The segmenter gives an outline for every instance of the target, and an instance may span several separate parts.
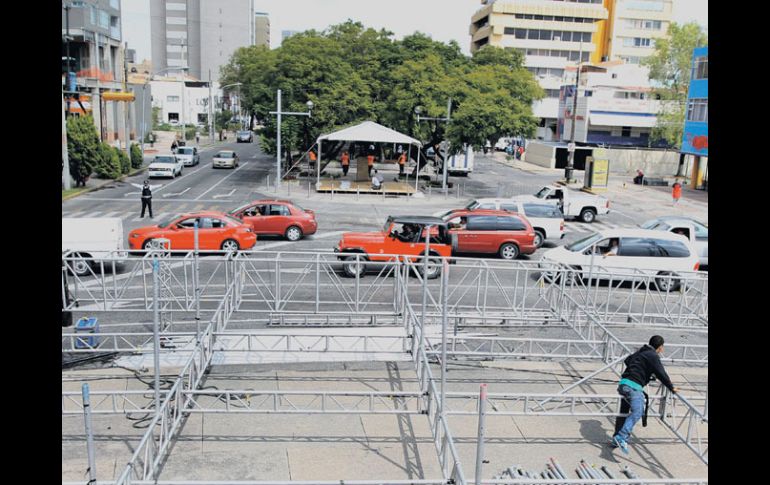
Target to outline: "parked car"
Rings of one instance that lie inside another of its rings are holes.
[[[197,147],[179,147],[176,151],[176,157],[182,161],[184,166],[192,166],[196,165],[200,163],[200,156]]]
[[[513,197],[517,200],[537,200],[558,205],[565,217],[577,218],[583,222],[590,223],[594,221],[597,215],[607,215],[610,211],[610,201],[606,198],[602,196],[571,190],[563,186],[553,185],[549,185],[543,187],[532,196],[529,195]]]
[[[73,273],[79,276],[89,275],[93,258],[105,257],[112,254],[118,257],[127,257],[125,251],[122,219],[118,218],[62,218],[62,252],[70,251],[72,255],[81,258],[67,263]]]
[[[155,157],[153,161],[148,168],[148,175],[150,178],[159,177],[169,177],[174,178],[178,175],[181,175],[184,166],[182,160],[173,155],[160,155]]]
[[[229,212],[230,215],[250,224],[256,234],[274,234],[281,235],[291,241],[296,241],[307,235],[314,234],[317,230],[317,224],[314,211],[305,209],[290,201],[284,200],[267,199],[253,201]]]
[[[223,167],[234,168],[238,167],[239,163],[239,159],[237,154],[234,151],[224,150],[218,152],[213,158],[212,164],[213,168]]]
[[[691,242],[697,251],[701,267],[708,266],[708,226],[692,218],[681,216],[665,216],[647,221],[639,226],[643,229],[659,230],[682,234]]]
[[[250,131],[238,131],[236,137],[238,143],[243,142],[253,143],[253,133]]]
[[[507,147],[509,147],[513,142],[513,138],[507,137],[503,137],[499,138],[494,147],[496,151],[505,151]]]
[[[540,261],[540,267],[548,277],[555,274],[555,268],[563,264],[576,270],[575,275],[584,278],[592,277],[597,279],[636,280],[649,276],[654,277],[656,286],[663,291],[676,291],[681,285],[681,274],[697,271],[700,264],[697,252],[691,243],[682,235],[655,230],[635,229],[611,229],[592,234],[571,244],[546,251]],[[617,244],[616,253],[608,255],[613,244]]]
[[[534,230],[526,218],[508,211],[476,209],[477,210],[459,209],[447,213],[442,218],[448,225],[453,241],[453,253],[466,253],[497,254],[503,259],[512,260],[523,254],[532,254],[537,248],[534,243],[535,235]]]
[[[415,261],[417,270],[422,274],[424,270],[421,257],[425,255],[425,239],[428,235],[424,232],[428,226],[432,227],[430,238],[429,256],[451,257],[452,250],[452,238],[447,229],[447,224],[439,218],[423,216],[389,216],[381,231],[363,233],[353,232],[344,233],[334,250],[338,255],[338,259],[344,262],[342,270],[349,277],[364,276],[367,264],[357,264],[357,260],[370,261],[392,261],[395,255],[412,256],[411,261]],[[441,263],[429,259],[426,278],[431,279],[438,277],[441,273]]]
[[[545,241],[552,242],[557,242],[565,237],[565,227],[563,214],[558,206],[537,201],[525,201],[512,198],[486,198],[472,200],[465,208],[471,210],[480,209],[503,210],[517,213],[525,216],[535,231],[535,244],[539,249]]]
[[[128,237],[129,248],[133,250],[148,249],[155,247],[159,238],[164,238],[170,240],[171,250],[195,250],[194,229],[195,220],[198,224],[198,237],[199,249],[205,251],[215,251],[220,250],[229,251],[251,249],[256,243],[257,237],[249,225],[222,212],[214,211],[202,211],[179,215],[165,220],[156,225],[139,228],[131,231]]]

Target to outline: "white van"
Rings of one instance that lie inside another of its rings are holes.
[[[651,276],[655,277],[656,286],[662,291],[676,291],[680,286],[678,275],[693,273],[698,270],[700,265],[698,253],[690,241],[682,235],[655,230],[635,229],[611,229],[592,234],[571,244],[546,251],[540,261],[540,267],[548,275],[548,270],[553,270],[561,265],[575,269],[577,274],[583,278],[591,277],[596,279],[635,280]],[[618,245],[613,251],[613,243]]]
[[[69,263],[73,273],[83,276],[90,274],[91,259],[117,254],[118,258],[126,259],[128,255],[125,251],[123,226],[121,218],[62,218],[62,253],[69,252],[82,258]]]
[[[473,171],[474,161],[474,152],[471,145],[466,145],[464,149],[458,154],[450,156],[447,166],[449,176],[450,175],[464,175],[466,176]]]

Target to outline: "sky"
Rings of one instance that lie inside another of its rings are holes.
[[[482,6],[480,0],[254,0],[255,11],[268,13],[270,20],[271,48],[279,47],[281,40],[281,31],[286,30],[302,31],[309,29],[323,30],[331,25],[344,22],[349,18],[376,29],[384,28],[394,33],[397,39],[418,31],[428,34],[435,40],[445,42],[456,40],[465,54],[470,54],[469,24],[471,16]],[[124,39],[129,45],[129,49],[136,49],[138,60],[149,58],[151,53],[150,36],[149,0],[122,0],[122,19]],[[679,23],[694,21],[708,28],[708,0],[674,0],[673,19]]]

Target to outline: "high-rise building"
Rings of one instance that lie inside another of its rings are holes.
[[[235,50],[255,43],[255,27],[253,2],[249,0],[155,0],[150,2],[152,49],[152,63],[155,71],[178,67],[188,67],[188,74],[195,78],[208,80],[209,70],[213,80],[218,79],[221,66],[226,64]]]
[[[673,0],[604,0],[604,5],[609,13],[607,20],[598,23],[599,31],[597,37],[599,43],[598,48],[591,57],[592,62],[621,60],[627,63],[639,64],[642,59],[653,54],[656,40],[667,36],[668,28],[672,20],[673,10]]]
[[[270,47],[270,23],[268,14],[261,12],[255,12],[255,41],[253,45]]]
[[[558,115],[559,93],[566,67],[579,61],[586,62],[602,47],[599,35],[599,23],[608,19],[608,12],[601,0],[564,1],[556,0],[481,0],[483,7],[473,15],[470,28],[472,53],[485,45],[519,49],[525,56],[525,65],[535,76],[546,93],[545,98],[533,104],[533,114],[541,119],[536,138],[548,141],[554,140]]]

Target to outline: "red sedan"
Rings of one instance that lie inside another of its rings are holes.
[[[199,249],[212,251],[221,250],[229,251],[253,248],[256,243],[257,237],[249,225],[222,212],[212,211],[205,211],[180,215],[166,220],[157,225],[135,229],[129,233],[128,240],[129,248],[133,250],[146,249],[153,246],[153,241],[162,238],[170,240],[171,250],[194,250],[194,226],[196,219],[198,223],[198,231]]]
[[[257,200],[233,210],[228,214],[250,224],[255,233],[264,234],[281,235],[291,241],[296,241],[307,235],[315,234],[317,227],[314,211],[303,208],[287,200],[267,199],[269,200]]]

